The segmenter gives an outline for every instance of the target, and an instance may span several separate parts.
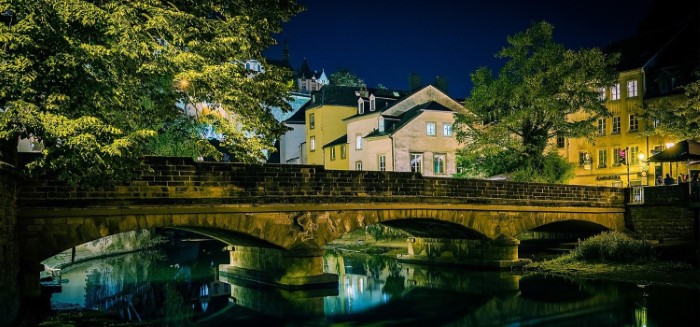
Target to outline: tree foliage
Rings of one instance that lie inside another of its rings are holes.
[[[669,97],[665,97],[649,101],[645,101],[642,117],[651,122],[656,121],[656,124],[647,124],[644,132],[648,135],[653,135],[671,136],[680,139],[700,139],[700,79],[683,87],[685,96]]]
[[[147,142],[171,125],[182,121],[183,109],[187,104],[206,103],[218,110],[197,111],[196,122],[210,125],[223,136],[222,144],[240,160],[257,161],[285,129],[269,112],[268,107],[289,108],[285,101],[290,71],[267,65],[265,74],[254,74],[242,64],[250,58],[265,63],[262,51],[274,43],[273,34],[281,31],[281,23],[302,9],[292,0],[266,1],[232,0],[228,1],[154,0],[143,1],[131,0],[0,0],[0,11],[5,12],[0,29],[0,141],[15,142],[20,137],[37,136],[45,146],[41,156],[29,165],[29,169],[45,169],[58,172],[64,178],[74,182],[97,181],[117,176],[148,151]]]
[[[456,121],[457,137],[466,145],[465,152],[514,157],[520,167],[531,167],[536,171],[544,167],[546,149],[551,139],[558,137],[588,137],[593,140],[595,129],[594,122],[600,117],[606,117],[610,115],[599,96],[599,88],[610,86],[616,81],[618,75],[614,68],[618,55],[606,55],[596,48],[575,51],[567,49],[553,40],[553,26],[546,22],[539,22],[507,39],[508,43],[496,56],[507,61],[495,77],[487,67],[481,68],[471,75],[474,87],[464,106],[470,114],[458,114]]]
[[[353,73],[344,69],[342,69],[333,73],[329,76],[330,85],[359,87],[366,86],[363,80]]]

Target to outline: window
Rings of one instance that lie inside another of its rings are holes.
[[[565,146],[565,138],[561,136],[558,136],[556,139],[556,143],[558,148],[564,148]]]
[[[630,114],[629,117],[629,131],[637,131],[638,129],[638,119],[636,115],[634,114]]]
[[[384,155],[380,155],[378,158],[378,163],[379,171],[386,171],[386,156]]]
[[[363,114],[364,112],[364,100],[361,98],[359,98],[358,101],[358,114]]]
[[[621,129],[621,120],[619,116],[616,116],[612,118],[612,134],[619,134]]]
[[[603,87],[602,87],[598,89],[599,97],[600,100],[603,101],[606,99],[606,89]]]
[[[422,154],[420,153],[411,153],[410,156],[410,162],[411,172],[415,172],[422,173]]]
[[[604,118],[599,118],[598,121],[598,135],[605,135],[606,133],[606,119]]]
[[[384,117],[381,117],[381,115],[378,119],[378,131],[380,132],[384,132],[385,128],[385,124]]]
[[[632,146],[634,147],[629,147],[629,155],[627,160],[631,161],[630,162],[630,164],[635,165],[639,164],[639,160],[638,156],[639,152],[638,146]]]
[[[310,129],[314,129],[315,127],[315,114],[311,113],[309,116],[309,123]]]
[[[588,153],[586,152],[579,152],[579,167],[583,167],[590,164],[590,157]]]
[[[452,124],[447,123],[443,123],[443,136],[450,137],[452,136]]]
[[[444,154],[434,154],[433,159],[433,171],[435,175],[441,175],[445,174],[445,165],[446,155]]]
[[[616,167],[621,165],[621,157],[620,155],[621,151],[625,151],[623,149],[619,148],[614,148],[613,151],[613,166]]]
[[[607,149],[599,149],[598,152],[598,168],[602,168],[607,167]]]
[[[635,97],[638,95],[637,80],[635,79],[636,80],[631,80],[627,82],[627,94],[628,98],[631,97]]]
[[[360,171],[364,170],[363,169],[363,166],[362,161],[356,161],[355,166],[355,170]]]
[[[370,102],[370,111],[375,111],[376,107],[376,100],[374,96],[371,96],[370,99],[369,104]]]
[[[611,100],[619,100],[620,98],[620,84],[618,83],[611,87]]]
[[[436,123],[434,122],[427,122],[426,125],[426,131],[428,136],[435,136],[436,134]]]
[[[341,159],[346,159],[346,146],[345,144],[341,144],[340,147],[340,151]]]
[[[315,151],[316,146],[315,143],[315,136],[311,136],[310,139],[310,151]]]
[[[336,158],[336,151],[335,146],[332,146],[330,149],[330,160],[335,160]]]
[[[362,148],[362,135],[360,134],[356,134],[356,150],[361,150]]]

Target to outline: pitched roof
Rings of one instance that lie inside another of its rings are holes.
[[[381,132],[378,130],[374,130],[365,137],[377,137],[387,135],[392,135],[426,110],[433,111],[442,111],[455,112],[449,108],[441,104],[434,101],[429,101],[429,102],[417,105],[395,117],[389,116],[385,116],[385,124],[384,122],[385,131]]]
[[[323,148],[341,144],[347,144],[347,134],[344,135],[329,143],[323,146]]]
[[[354,92],[360,89],[359,87],[340,86],[332,85],[325,85],[320,90],[312,92],[312,100],[308,103],[307,109],[325,105],[332,105],[355,106],[357,105],[357,97]]]
[[[301,107],[291,116],[285,120],[284,119],[283,123],[290,124],[305,124],[305,111],[306,109],[309,105],[310,102],[311,101],[307,102]]]

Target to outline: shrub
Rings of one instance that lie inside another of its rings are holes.
[[[644,240],[635,239],[629,236],[619,232],[605,232],[589,238],[581,242],[572,252],[573,258],[578,260],[595,261],[626,262],[643,262],[654,258],[653,248],[650,243]]]

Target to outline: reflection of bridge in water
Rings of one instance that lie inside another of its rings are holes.
[[[401,263],[389,258],[378,261],[375,256],[367,261],[345,259],[340,256],[324,255],[326,267],[341,268],[332,272],[340,276],[341,283],[338,289],[294,291],[251,283],[238,279],[222,276],[220,280],[232,284],[231,298],[234,303],[264,314],[280,318],[294,317],[308,321],[361,324],[419,322],[458,325],[489,325],[496,326],[548,321],[580,319],[588,321],[617,319],[621,321],[630,317],[615,317],[610,313],[628,304],[630,295],[615,288],[589,281],[581,281],[537,275],[523,276],[512,272],[470,271],[459,269],[438,269]]]

